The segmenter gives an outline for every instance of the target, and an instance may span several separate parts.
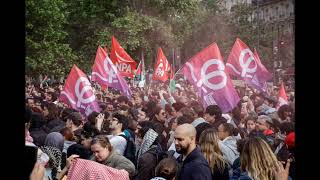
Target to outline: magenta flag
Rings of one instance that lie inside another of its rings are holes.
[[[237,38],[229,56],[226,65],[226,71],[232,76],[239,78],[244,81],[250,86],[262,92],[266,93],[267,87],[266,81],[272,78],[272,76],[261,62],[258,55],[256,51],[254,55],[247,45],[238,38]]]
[[[73,65],[70,74],[69,74],[65,83],[64,88],[59,97],[60,100],[65,103],[69,105],[74,109],[79,111],[82,114],[86,116],[90,114],[94,111],[99,112],[101,111],[97,102],[96,99],[95,95],[91,86],[91,84],[85,74],[75,65]]]
[[[193,84],[196,89],[197,89],[198,95],[201,99],[204,107],[211,105],[218,105],[221,109],[223,113],[229,112],[236,106],[240,99],[235,89],[229,76],[225,71],[225,66],[222,60],[221,54],[219,49],[216,43],[213,43],[195,55],[195,56],[188,60],[182,68],[183,73],[187,78],[189,82]]]
[[[95,62],[92,68],[92,81],[97,82],[102,86],[106,86],[114,88],[118,90],[124,95],[131,99],[132,93],[127,83],[119,73],[118,70],[112,62],[108,56],[108,55],[99,45],[97,52]]]

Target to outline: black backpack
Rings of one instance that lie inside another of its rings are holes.
[[[120,136],[126,139],[127,143],[123,156],[130,160],[135,166],[136,164],[136,154],[135,156],[136,150],[136,146],[133,140],[133,138],[130,138],[130,139],[125,135],[121,134],[118,136]]]
[[[156,147],[154,147],[147,151],[148,152],[152,154],[156,157],[156,164],[159,164],[160,161],[165,158],[173,158],[174,151],[164,151],[159,143],[158,143]]]

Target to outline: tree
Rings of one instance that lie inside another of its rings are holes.
[[[66,5],[63,0],[57,0],[53,1],[45,0],[42,1],[38,0],[27,0],[26,3],[26,75],[37,75],[42,73],[61,76],[67,74],[75,61],[76,61],[77,57],[73,52],[66,40],[67,32],[64,31],[64,26],[67,22],[67,18],[68,14],[65,9]]]

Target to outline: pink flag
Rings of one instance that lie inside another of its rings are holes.
[[[283,83],[281,83],[281,87],[280,87],[278,99],[278,103],[276,107],[277,111],[279,108],[280,107],[285,104],[288,104],[288,100],[285,90]]]
[[[131,95],[132,93],[126,82],[123,78],[119,73],[117,69],[103,49],[99,46],[97,52],[95,62],[92,68],[92,81],[97,82],[102,86],[106,86],[114,88],[120,91],[124,95],[131,99]]]
[[[249,85],[254,88],[258,89],[259,91],[266,92],[267,86],[266,81],[272,78],[272,76],[262,64],[256,51],[255,50],[255,54],[253,54],[246,44],[242,42],[239,38],[237,38],[229,56],[226,65],[226,71],[231,75],[239,78],[243,80]]]
[[[225,71],[225,67],[221,56],[220,51],[216,43],[213,43],[186,62],[182,69],[183,73],[192,84],[197,88],[198,94],[202,101],[204,107],[215,104],[219,106],[223,113],[229,112],[236,106],[240,99],[233,85],[231,80],[228,75]]]
[[[93,91],[91,84],[84,73],[75,65],[74,64],[69,75],[65,83],[65,84],[64,88],[60,95],[59,99],[63,102],[69,105],[74,109],[78,110],[80,112],[84,115],[88,116],[92,111],[100,112],[100,109]]]

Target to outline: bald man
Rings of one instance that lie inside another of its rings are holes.
[[[176,179],[179,180],[211,180],[212,176],[210,168],[207,161],[202,154],[200,148],[196,146],[195,140],[196,138],[196,129],[190,124],[182,124],[176,128],[174,135],[176,151],[182,155],[177,159],[179,164],[180,169],[178,171]]]

